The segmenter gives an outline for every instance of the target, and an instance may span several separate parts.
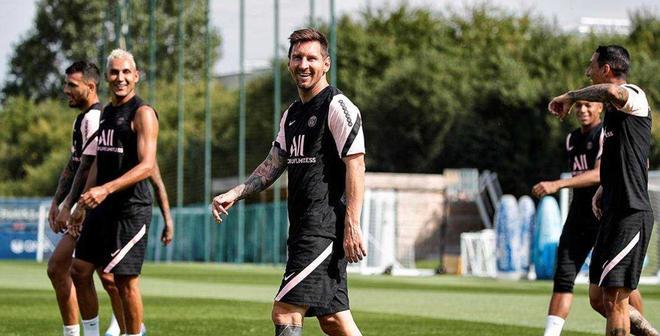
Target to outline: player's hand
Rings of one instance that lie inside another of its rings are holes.
[[[602,217],[602,186],[597,189],[597,190],[592,199],[592,210],[596,218],[600,220]]]
[[[557,117],[562,120],[569,114],[574,103],[573,99],[568,96],[567,94],[563,94],[554,98],[549,104],[548,107],[549,112]]]
[[[161,234],[161,239],[160,239],[164,247],[168,245],[172,242],[174,233],[174,226],[172,222],[170,221],[171,222],[166,221],[166,223]]]
[[[228,209],[232,207],[235,202],[237,197],[236,198],[230,190],[229,192],[216,196],[213,200],[211,205],[212,209],[212,213],[217,223],[221,223],[222,221],[221,214],[228,215]]]
[[[59,209],[57,204],[56,203],[54,199],[49,210],[48,218],[48,222],[51,229],[54,233],[58,233],[60,232],[56,226],[55,227],[55,222],[57,217],[59,213]]]
[[[105,186],[101,185],[101,186],[94,187],[90,189],[82,195],[79,201],[80,205],[82,205],[87,208],[94,208],[98,206],[109,194],[108,190]]]
[[[535,185],[532,189],[532,193],[535,197],[540,198],[547,195],[556,193],[559,189],[559,185],[554,181],[544,181]]]
[[[68,229],[68,234],[75,238],[79,236],[82,229],[82,224],[86,214],[86,209],[78,204],[72,208],[71,215],[69,219],[67,227]]]
[[[63,206],[56,218],[55,221],[55,225],[54,225],[57,230],[57,232],[62,232],[66,229],[70,216],[70,210],[67,206]]]
[[[348,262],[352,263],[356,263],[363,259],[367,254],[362,240],[360,226],[358,225],[352,225],[347,223],[345,225],[343,246],[346,258]]]

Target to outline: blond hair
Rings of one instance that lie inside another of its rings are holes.
[[[123,59],[128,60],[133,69],[137,70],[137,68],[133,55],[129,52],[123,49],[118,49],[111,50],[111,52],[107,58],[106,69],[109,68],[110,62],[114,59]]]

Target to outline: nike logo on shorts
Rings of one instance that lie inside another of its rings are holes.
[[[295,272],[290,274],[287,276],[286,274],[284,277],[284,281],[287,281],[289,278],[295,274]]]
[[[290,121],[288,124],[289,126],[293,125],[296,121],[297,120],[292,120],[294,121]]]

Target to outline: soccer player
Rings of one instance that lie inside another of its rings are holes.
[[[98,317],[98,303],[92,279],[93,271],[99,267],[106,273],[112,273],[120,295],[123,312],[118,318],[123,317],[127,335],[140,335],[143,316],[143,309],[139,286],[139,278],[146,248],[148,227],[151,220],[152,197],[146,179],[152,175],[156,166],[156,151],[158,131],[158,121],[156,112],[136,95],[135,88],[140,76],[132,54],[122,49],[115,49],[108,55],[106,76],[111,94],[112,102],[104,108],[100,121],[97,156],[91,169],[85,192],[79,199],[80,208],[92,209],[86,216],[81,216],[82,211],[73,212],[69,227],[74,233],[81,230],[81,219],[85,218],[72,269],[72,273],[82,317]]]
[[[348,262],[359,262],[366,254],[361,235],[359,222],[364,189],[364,139],[359,109],[342,92],[328,84],[326,74],[331,65],[326,37],[318,31],[310,28],[294,31],[290,36],[288,69],[297,87],[300,100],[293,103],[284,113],[280,122],[280,129],[269,154],[245,182],[214,198],[212,206],[213,215],[219,223],[222,213],[227,214],[227,210],[237,201],[267,188],[288,168],[289,190],[288,212],[290,224],[288,242],[288,259],[282,282],[273,304],[272,318],[277,336],[302,335],[304,316],[316,316],[324,333],[331,335],[361,335],[352,317],[349,306],[346,266]]]
[[[54,232],[58,233],[64,231],[70,216],[70,208],[77,200],[86,181],[88,173],[96,154],[97,136],[101,107],[97,93],[100,75],[97,66],[91,62],[79,61],[74,63],[65,70],[66,76],[64,86],[64,92],[68,97],[69,106],[81,110],[73,125],[71,156],[69,162],[61,174],[56,193],[49,212],[49,224]],[[78,312],[76,296],[69,270],[72,262],[72,256],[77,238],[66,232],[59,241],[48,263],[48,275],[55,290],[59,308],[64,323],[63,335],[79,335]],[[170,244],[173,234],[173,224],[166,191],[158,170],[151,179],[166,224],[161,239],[164,244]],[[101,282],[108,293],[115,312],[121,313],[121,302],[112,275],[98,272]],[[123,325],[123,320],[111,324],[105,335],[112,336],[118,335]],[[88,333],[98,333],[98,323],[84,320],[83,325]]]
[[[629,52],[621,46],[612,45],[598,47],[592,56],[586,72],[593,85],[555,97],[548,105],[549,111],[562,119],[566,116],[575,102],[581,100],[604,102],[605,113],[603,130],[604,139],[600,170],[601,183],[592,200],[593,210],[597,218],[601,219],[601,226],[594,247],[590,269],[590,298],[595,309],[600,305],[606,319],[606,335],[629,335],[631,328],[631,318],[634,325],[642,317],[639,311],[629,305],[630,294],[637,288],[644,258],[647,250],[653,226],[653,216],[647,190],[648,178],[647,173],[651,134],[651,112],[644,91],[626,80],[630,64]],[[639,327],[650,328],[645,320]]]
[[[87,174],[95,157],[97,144],[95,132],[98,128],[99,118],[102,107],[97,95],[100,74],[96,65],[88,62],[80,61],[74,63],[65,70],[66,76],[64,86],[64,92],[68,97],[68,106],[81,110],[73,124],[73,133],[70,159],[60,176],[58,186],[49,211],[49,224],[53,232],[60,233],[66,229],[67,214],[71,205],[72,195],[81,195],[73,191],[80,185],[84,185]],[[76,238],[66,232],[58,243],[48,263],[47,272],[55,291],[61,316],[63,321],[63,335],[79,335],[78,313],[75,292],[69,272],[72,260],[72,254],[75,248]],[[88,327],[88,321],[83,321],[83,326]],[[62,202],[62,209],[58,208]],[[109,291],[111,298],[113,292]]]
[[[532,188],[533,195],[540,198],[546,195],[553,194],[562,188],[573,188],[573,195],[568,216],[564,225],[557,250],[557,260],[554,278],[553,292],[549,306],[546,326],[544,336],[559,336],[569,312],[573,297],[573,290],[575,279],[594,243],[598,232],[599,222],[591,210],[591,200],[600,182],[599,176],[602,135],[602,127],[600,116],[603,109],[603,104],[599,102],[577,101],[575,105],[576,116],[580,124],[579,128],[568,134],[566,138],[566,149],[568,156],[569,169],[572,173],[572,178],[540,182]]]

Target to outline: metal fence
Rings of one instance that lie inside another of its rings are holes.
[[[196,261],[242,263],[283,263],[286,259],[286,239],[288,230],[287,211],[287,204],[283,202],[278,205],[279,209],[280,221],[274,221],[275,204],[269,203],[248,204],[244,206],[245,216],[245,225],[240,229],[237,212],[230,210],[230,214],[219,225],[210,219],[210,210],[206,207],[188,207],[172,210],[172,217],[176,219],[174,241],[165,248],[159,240],[164,226],[164,221],[158,209],[154,207],[154,213],[149,232],[146,260],[153,261]]]

